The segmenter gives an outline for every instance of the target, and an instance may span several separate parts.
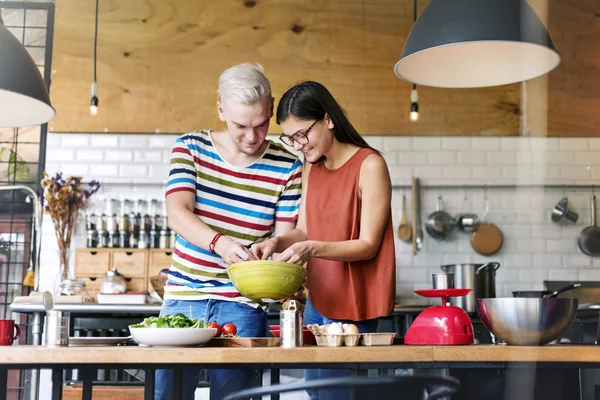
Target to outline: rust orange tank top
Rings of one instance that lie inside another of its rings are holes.
[[[308,261],[308,279],[307,284],[311,301],[316,310],[326,317],[334,319],[359,321],[389,315],[393,310],[395,299],[395,253],[391,211],[379,251],[373,259],[355,262],[344,262],[312,258]],[[362,163],[368,156],[377,152],[366,148],[361,148],[343,165],[335,170],[328,170],[320,162],[312,165],[309,175],[306,206],[307,235],[309,240],[332,242],[358,239],[360,231],[361,201],[359,194],[359,180]]]

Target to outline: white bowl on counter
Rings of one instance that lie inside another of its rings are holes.
[[[130,326],[129,329],[133,338],[138,344],[150,346],[172,347],[189,346],[196,346],[204,344],[211,340],[217,332],[217,328],[138,328]]]

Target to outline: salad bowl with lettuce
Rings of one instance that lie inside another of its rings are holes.
[[[160,317],[150,317],[138,324],[130,325],[129,330],[134,340],[140,345],[169,347],[186,346],[195,346],[204,344],[211,340],[218,330],[214,328],[208,328],[205,323],[200,320],[188,318],[182,314],[170,314]]]

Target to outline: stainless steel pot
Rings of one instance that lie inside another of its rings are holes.
[[[496,262],[491,262],[484,264],[452,264],[440,266],[445,273],[454,273],[455,288],[469,288],[474,290],[466,296],[458,297],[451,297],[450,302],[453,306],[457,306],[463,308],[467,312],[473,313],[477,312],[477,299],[482,298],[492,298],[496,297],[496,288],[495,279],[496,271],[501,265]]]

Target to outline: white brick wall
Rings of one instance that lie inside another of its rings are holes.
[[[447,210],[454,215],[466,210],[484,216],[484,190],[463,190],[459,185],[470,184],[593,184],[600,185],[600,138],[427,137],[367,136],[368,142],[383,152],[388,163],[393,185],[408,185],[413,174],[419,177],[424,185],[433,184],[458,185],[457,189],[439,191],[424,189],[422,193],[422,219],[434,210],[437,196],[441,193]],[[580,214],[578,223],[560,227],[550,221],[551,208],[564,196],[565,190],[524,189],[514,190],[487,189],[490,206],[489,220],[497,224],[504,232],[504,247],[493,257],[482,257],[472,250],[466,233],[455,231],[448,241],[436,242],[426,235],[423,251],[413,258],[410,245],[397,240],[397,294],[405,302],[424,302],[412,293],[413,289],[430,287],[430,273],[439,271],[439,266],[447,263],[499,261],[501,266],[497,276],[497,291],[499,296],[507,296],[515,289],[542,289],[542,280],[600,280],[600,260],[594,260],[578,251],[576,240],[582,229],[590,223],[589,191],[571,190],[566,187],[570,208]],[[126,190],[105,185],[97,201],[107,197],[121,197],[123,192],[130,198],[163,198],[163,183],[167,180],[170,150],[176,138],[172,135],[66,134],[49,134],[47,153],[47,170],[83,174],[86,180],[98,179],[104,182],[130,183]],[[42,274],[50,279],[41,282],[51,282],[54,277],[51,266],[56,265],[56,248],[52,224],[46,219],[43,232]],[[410,205],[410,189],[395,189],[393,195],[393,220],[396,228],[400,219],[401,195],[405,194]],[[73,246],[83,246],[84,238],[80,229]],[[463,201],[466,192],[468,208],[464,210]]]

